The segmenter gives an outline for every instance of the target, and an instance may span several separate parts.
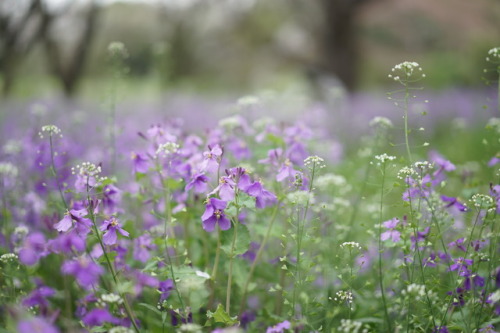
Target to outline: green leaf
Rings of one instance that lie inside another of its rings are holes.
[[[145,303],[139,303],[138,305],[146,308],[150,310],[160,316],[162,315],[162,312],[160,311],[155,307],[149,304]]]
[[[244,225],[240,224],[236,227],[234,225],[231,229],[221,232],[221,248],[226,254],[231,255],[231,254],[236,255],[240,255],[244,253],[248,250],[250,243],[250,234],[247,227]],[[232,252],[233,237],[235,228],[237,228],[236,239],[234,245],[234,251]]]
[[[240,194],[239,198],[239,204],[244,207],[249,208],[247,209],[253,210],[255,209],[256,199],[253,197],[245,194],[245,195]]]
[[[239,323],[238,319],[237,321],[237,316],[233,317],[230,317],[225,311],[222,305],[223,304],[219,304],[215,312],[213,312],[207,311],[207,314],[208,318],[212,318],[216,323],[222,323],[226,325],[227,326],[231,326]]]

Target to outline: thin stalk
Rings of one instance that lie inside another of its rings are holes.
[[[61,199],[66,209],[67,210],[68,210],[68,206],[63,194],[62,191],[59,181],[57,172],[55,166],[54,156],[53,145],[52,134],[50,134],[49,139],[50,150],[51,162],[51,170],[56,182]]]
[[[245,308],[246,304],[246,300],[248,289],[248,287],[253,276],[254,271],[258,262],[259,262],[266,244],[268,240],[275,220],[277,215],[278,209],[279,211],[280,202],[278,202],[274,210],[270,220],[266,234],[258,250],[255,258],[252,264],[243,288],[242,297],[240,307],[240,317]]]
[[[176,293],[184,315],[185,306],[178,287],[174,271],[171,257],[168,249],[167,238],[167,232],[168,226],[171,222],[172,218],[172,211],[170,207],[171,204],[170,199],[170,190],[168,185],[165,181],[161,173],[161,169],[158,172],[162,186],[163,186],[164,191],[163,191],[165,203],[165,210],[166,212],[164,224],[164,240],[165,252],[167,261],[172,279]]]
[[[408,120],[408,106],[409,96],[410,98],[408,83],[406,83],[405,86],[404,108],[404,121],[405,139],[405,143],[408,156],[410,164],[412,163],[412,157],[410,149],[409,141]],[[408,82],[408,74],[406,74],[407,78],[406,82]]]
[[[216,255],[214,263],[212,270],[211,279],[212,277],[212,288],[211,293],[208,304],[208,308],[212,308],[213,303],[215,296],[215,291],[217,276],[218,269],[220,256],[221,242],[221,233],[220,228],[217,228],[217,242]]]
[[[226,314],[230,314],[231,289],[232,285],[232,271],[233,267],[234,251],[236,242],[237,234],[238,221],[236,219],[234,222],[234,230],[232,243],[231,247],[231,251],[229,265],[228,275],[228,279],[226,295]],[[237,208],[237,211],[236,216],[238,216],[239,212]]]
[[[382,184],[380,201],[379,214],[379,218],[380,224],[379,224],[378,247],[378,257],[379,279],[379,286],[381,293],[383,303],[385,319],[386,319],[388,330],[388,332],[392,332],[392,325],[389,317],[383,282],[382,265],[382,242],[381,238],[382,230],[383,208],[384,197],[385,175],[385,163],[384,161],[382,172]],[[406,117],[405,120],[406,123]]]
[[[93,205],[90,204],[91,203],[89,191],[88,178],[87,181],[87,199],[90,206],[90,212],[91,218],[96,236],[103,252],[104,257],[105,257],[108,268],[112,276],[114,282],[117,287],[118,285],[118,279],[115,271],[113,265],[110,260],[105,247],[103,243],[102,238],[98,230]],[[126,313],[134,328],[137,333],[141,332],[140,331],[139,327],[138,327],[133,314],[132,309],[131,309],[125,294],[122,292],[118,292],[123,301]]]

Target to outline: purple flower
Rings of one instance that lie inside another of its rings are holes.
[[[460,238],[448,244],[448,248],[451,249],[455,247],[465,252],[466,252],[466,246],[465,241],[464,243],[465,238]]]
[[[29,319],[23,320],[18,323],[17,329],[18,333],[59,333],[59,330],[44,318],[40,317],[34,317]]]
[[[76,232],[68,232],[70,233],[60,234],[54,239],[49,241],[49,248],[52,252],[57,253],[71,252],[75,251],[80,252],[85,250],[85,240],[79,236]]]
[[[385,228],[390,230],[388,230],[381,234],[381,240],[384,241],[389,239],[389,238],[395,243],[400,241],[400,232],[396,230],[395,229],[399,223],[399,219],[397,218],[393,218],[393,219],[383,222],[382,224]]]
[[[287,158],[279,170],[276,179],[279,183],[280,182],[288,178],[293,178],[297,172],[295,169],[294,171],[291,161]]]
[[[185,190],[187,191],[194,187],[194,193],[204,193],[206,192],[208,188],[208,184],[206,183],[210,180],[209,179],[205,174],[201,173],[196,173],[192,178],[190,182],[186,185]]]
[[[260,245],[259,244],[255,242],[251,242],[250,244],[250,248],[244,253],[240,256],[243,258],[251,262],[252,262],[255,260],[258,250],[260,247]]]
[[[453,264],[449,267],[449,271],[458,271],[460,276],[467,276],[469,273],[467,267],[472,265],[474,260],[470,259],[466,259],[462,257],[459,258],[454,260],[455,263]]]
[[[261,209],[274,204],[278,201],[275,195],[264,188],[260,182],[256,181],[251,185],[247,188],[246,193],[256,198],[256,207]]]
[[[156,247],[152,242],[151,236],[147,234],[143,234],[145,235],[140,236],[134,240],[134,245],[133,258],[144,263],[150,258],[150,251],[155,249]]]
[[[219,144],[216,144],[213,148],[209,145],[209,151],[207,151],[203,153],[204,157],[204,161],[202,163],[201,168],[203,171],[207,171],[212,173],[216,172],[219,166],[221,158],[223,151]]]
[[[170,295],[170,292],[174,289],[174,285],[173,280],[169,279],[162,281],[160,281],[158,289],[161,294],[160,298],[160,302],[162,302],[167,299]]]
[[[491,325],[488,325],[480,329],[479,328],[479,332],[492,333],[497,333],[497,332],[493,326],[493,325],[489,324]]]
[[[291,323],[288,321],[286,320],[273,326],[267,328],[266,333],[282,333],[286,331],[284,330],[288,330],[291,329]]]
[[[436,326],[434,330],[433,329],[433,333],[449,333],[449,331],[446,326]]]
[[[119,319],[111,315],[107,309],[101,308],[95,308],[88,312],[82,319],[83,322],[85,326],[89,326],[92,327],[96,326],[100,326],[106,322],[112,323],[113,324],[117,324],[119,323]]]
[[[63,274],[73,275],[77,281],[82,287],[87,289],[97,282],[100,276],[104,273],[104,269],[99,265],[93,262],[88,256],[82,256],[77,259],[73,260],[65,261],[62,266],[61,270]]]
[[[221,199],[225,201],[230,201],[234,200],[235,196],[235,191],[236,183],[228,176],[222,176],[219,180],[219,185],[211,194],[218,192]]]
[[[115,244],[117,240],[117,236],[116,231],[117,231],[124,236],[127,237],[129,236],[129,233],[123,229],[116,218],[112,216],[112,217],[107,220],[104,221],[100,227],[100,230],[104,232],[105,231],[104,236],[103,234],[102,240],[105,245],[113,245]]]
[[[107,185],[103,188],[103,193],[102,204],[104,208],[103,211],[106,214],[110,215],[118,212],[117,206],[119,203],[121,199],[121,192],[118,188],[111,184]]]
[[[23,247],[19,252],[19,258],[20,262],[26,265],[31,266],[36,264],[40,258],[45,256],[49,253],[46,250],[46,242],[45,238],[43,234],[39,232],[34,232],[28,236],[24,242]]]
[[[229,219],[225,216],[224,211],[227,205],[227,202],[214,198],[210,198],[205,210],[204,214],[202,216],[203,226],[204,230],[210,232],[215,230],[215,225],[218,224],[221,230],[227,230],[231,227],[231,223]]]
[[[76,228],[79,234],[86,235],[91,231],[92,221],[84,216],[88,215],[87,209],[83,208],[81,209],[72,209],[66,212],[64,217],[56,224],[54,226],[55,229],[60,232],[65,232],[73,227],[73,222],[75,222]]]
[[[145,154],[132,152],[131,154],[131,158],[133,163],[133,172],[136,173],[146,173],[149,169],[149,160],[147,159]]]
[[[456,197],[450,197],[443,195],[441,195],[441,200],[448,204],[445,207],[447,208],[454,207],[458,209],[458,210],[462,212],[466,212],[467,211],[467,207],[464,204],[460,203]]]
[[[55,294],[55,290],[49,287],[42,285],[40,285],[30,293],[27,297],[23,299],[22,304],[27,307],[39,306],[43,308],[45,308],[48,306],[48,302],[46,298],[54,295]]]

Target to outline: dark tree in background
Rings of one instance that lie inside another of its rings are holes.
[[[47,59],[51,73],[60,83],[66,97],[74,97],[79,83],[84,73],[85,65],[87,61],[91,46],[97,30],[100,8],[94,0],[83,7],[73,8],[71,3],[66,7],[59,11],[51,11],[46,7],[42,7],[42,16],[52,23],[51,28],[46,30],[43,36],[43,42],[47,55]],[[57,25],[57,16],[67,21],[62,23],[72,28],[79,27],[80,29],[72,31],[65,35]],[[67,13],[73,9],[75,13]],[[64,11],[65,15],[61,15]]]
[[[306,31],[310,38],[315,52],[315,56],[311,63],[306,64],[313,80],[317,80],[322,76],[326,74],[336,76],[349,91],[356,89],[358,73],[358,37],[356,31],[356,15],[363,4],[372,0],[322,0],[306,1],[296,0],[294,3],[294,14],[299,25]]]
[[[16,73],[23,60],[45,33],[50,23],[50,18],[39,15],[44,3],[40,0],[32,0],[28,1],[16,0],[2,0],[0,3],[0,74],[2,78],[2,95],[7,96],[10,92],[15,81]]]

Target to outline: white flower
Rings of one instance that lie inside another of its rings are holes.
[[[396,157],[394,156],[387,155],[386,153],[379,155],[376,155],[374,158],[379,161],[375,163],[379,166],[386,163],[388,161],[392,161],[396,159]]]
[[[325,167],[324,159],[320,157],[316,156],[308,156],[304,161],[304,165],[310,169],[312,170],[314,168],[318,168],[320,169]]]
[[[16,166],[9,162],[0,162],[0,175],[5,177],[13,179],[17,177],[18,173],[18,169]]]
[[[169,155],[177,152],[180,147],[177,143],[171,142],[165,142],[167,143],[160,144],[157,149],[156,152],[156,154],[157,156],[161,154],[166,155],[164,156]]]
[[[50,136],[58,135],[62,138],[61,130],[56,126],[54,125],[45,125],[47,126],[42,126],[41,130],[38,134],[41,139],[45,138],[44,137],[45,132],[46,133]]]
[[[487,61],[494,62],[500,61],[500,47],[494,47],[488,51],[488,56],[486,59]]]
[[[296,204],[305,205],[309,202],[310,203],[314,203],[314,197],[313,193],[307,191],[299,190],[300,191],[295,191],[288,194],[287,199],[291,202],[289,203]]]
[[[388,128],[392,128],[393,126],[393,124],[391,120],[385,117],[377,116],[370,121],[369,125],[373,127],[376,126],[384,127]]]

